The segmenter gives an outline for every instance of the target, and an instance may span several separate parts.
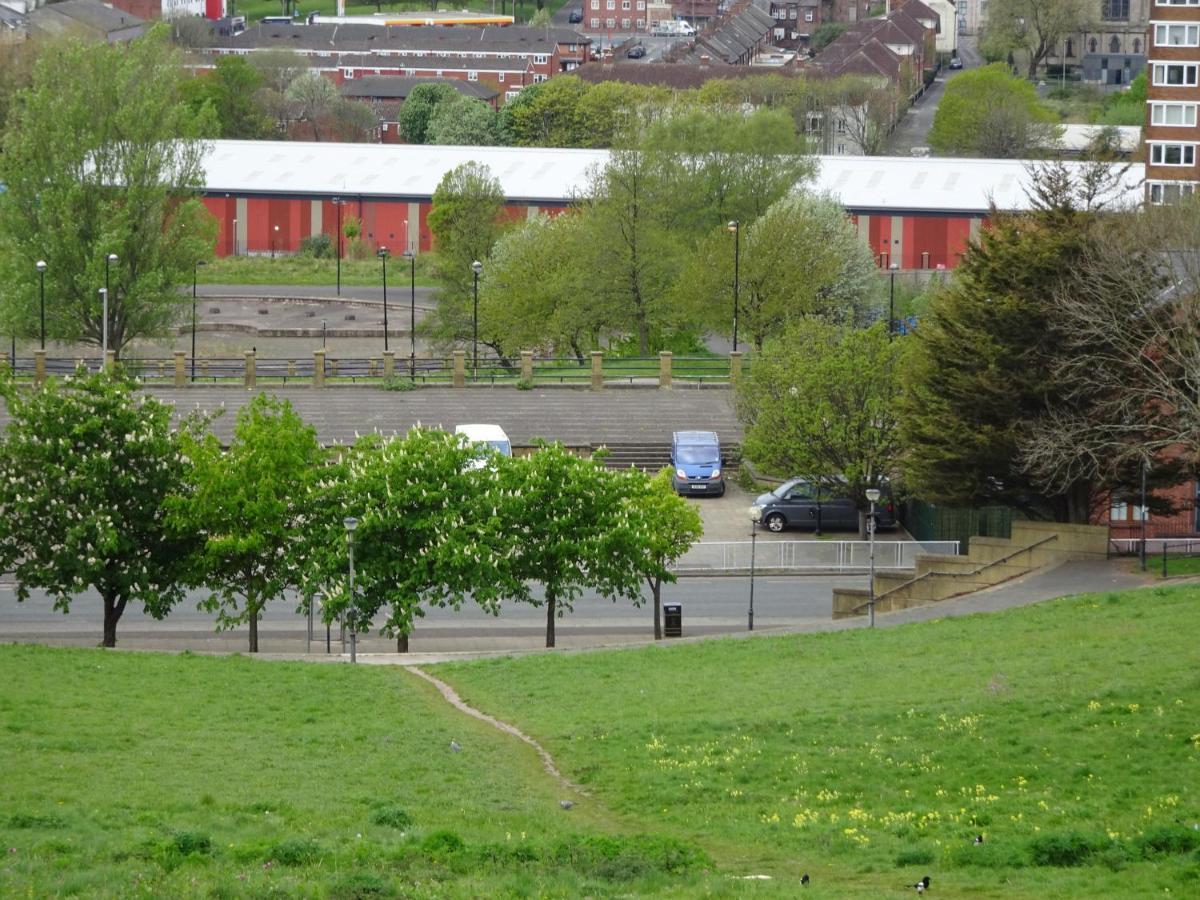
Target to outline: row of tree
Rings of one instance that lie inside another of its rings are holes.
[[[477,467],[479,448],[443,431],[415,428],[404,437],[365,436],[350,446],[327,449],[287,402],[260,394],[239,411],[231,445],[222,449],[202,418],[191,417],[173,431],[170,407],[140,393],[122,375],[81,375],[32,390],[7,381],[2,388],[11,418],[0,452],[0,567],[15,573],[18,600],[26,600],[33,588],[46,591],[63,612],[89,587],[100,595],[104,610],[103,646],[115,646],[118,620],[131,601],[161,619],[195,587],[212,592],[199,605],[217,614],[218,629],[249,625],[249,651],[258,651],[257,624],[266,604],[296,589],[307,605],[320,593],[323,617],[366,633],[375,622],[406,649],[408,636],[425,608],[473,603],[496,615],[504,601],[534,604],[546,609],[546,646],[555,645],[555,623],[586,589],[641,605],[643,582],[653,595],[655,638],[661,637],[660,589],[675,578],[669,567],[701,534],[699,515],[672,489],[667,471],[652,479],[637,470],[615,471],[554,444],[514,459],[496,456]],[[353,536],[355,574],[351,585],[346,524],[356,518]]]
[[[1114,495],[1133,496],[1144,470],[1152,488],[1196,477],[1200,456],[1200,253],[1200,210],[1195,202],[1137,210],[1112,207],[1122,175],[1103,165],[1076,170],[1049,163],[1036,171],[1029,213],[995,212],[946,285],[936,292],[913,334],[890,336],[881,323],[865,331],[816,319],[801,320],[765,345],[739,390],[739,411],[746,423],[745,454],[770,470],[820,479],[844,477],[864,507],[864,490],[888,475],[901,480],[904,493],[951,507],[1010,506],[1034,517],[1084,523]]]

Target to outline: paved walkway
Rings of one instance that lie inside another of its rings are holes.
[[[1132,558],[1118,558],[1105,561],[1076,561],[1064,563],[971,595],[892,613],[881,613],[876,616],[876,627],[894,627],[910,623],[1011,609],[1074,594],[1127,590],[1155,584],[1157,580],[1152,575],[1136,572]],[[651,640],[628,641],[620,635],[591,631],[586,644],[554,650],[535,649],[396,654],[358,654],[359,662],[365,664],[415,666],[452,661],[547,652],[566,653],[638,647],[656,643]],[[831,620],[723,636],[727,638],[751,638],[755,636],[842,631],[867,627],[864,619]],[[347,662],[349,657],[285,654],[259,654],[260,659],[283,659],[322,662]],[[713,634],[666,641],[675,644],[714,639]]]

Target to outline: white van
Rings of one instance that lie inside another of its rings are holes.
[[[488,455],[493,452],[503,456],[512,457],[511,443],[507,435],[500,426],[493,424],[462,424],[455,427],[455,434],[464,436],[469,444],[482,446],[471,467],[480,468],[486,465]]]

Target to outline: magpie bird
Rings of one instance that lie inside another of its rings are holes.
[[[982,833],[979,833],[974,839],[972,843],[975,845],[980,845],[984,843],[984,837]]]
[[[807,886],[810,880],[809,875],[806,873],[801,876],[800,882],[802,886]]]
[[[573,801],[567,800],[560,800],[559,803],[560,807],[565,810],[570,810],[574,805]]]
[[[450,749],[454,752],[461,752],[462,748],[461,744],[456,740],[452,739],[450,743]]]
[[[910,886],[915,889],[918,894],[922,894],[929,888],[931,879],[927,874],[921,880]]]

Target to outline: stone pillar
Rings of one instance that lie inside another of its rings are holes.
[[[732,351],[730,355],[730,382],[731,386],[736,386],[740,379],[743,355],[742,351]]]
[[[46,350],[34,350],[34,383],[39,385],[45,382],[46,378]]]
[[[244,381],[244,386],[249,389],[256,388],[256,352],[252,350],[250,351],[244,351],[245,364]]]
[[[391,378],[394,374],[395,351],[388,351],[383,352],[383,378]]]
[[[323,388],[325,383],[325,350],[314,351],[314,372],[312,386],[315,388]]]
[[[465,350],[454,350],[453,356],[452,387],[461,388],[465,387]]]
[[[185,365],[186,355],[185,351],[174,351],[174,362],[173,379],[175,388],[183,388],[186,384],[186,372]]]
[[[289,359],[288,362],[287,372],[288,376],[294,378],[297,374],[297,370],[296,361],[293,359]]]
[[[672,361],[673,355],[671,351],[661,351],[659,355],[660,359],[659,388],[670,388],[672,384]]]
[[[603,386],[602,363],[602,351],[591,351],[591,388],[594,390],[600,390]]]
[[[521,351],[521,379],[527,382],[532,382],[533,376],[533,351]]]

